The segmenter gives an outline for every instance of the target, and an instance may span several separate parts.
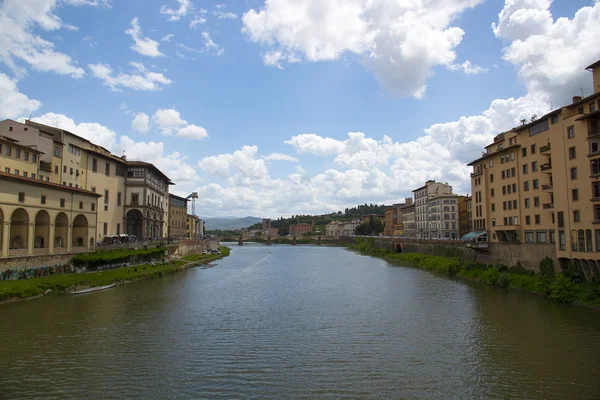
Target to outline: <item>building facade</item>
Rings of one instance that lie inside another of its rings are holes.
[[[588,276],[599,271],[600,249],[600,152],[600,75],[600,61],[586,68],[593,73],[595,93],[585,98],[575,96],[572,102],[539,118],[534,118],[528,123],[522,120],[522,125],[496,136],[493,143],[487,146],[481,157],[469,164],[473,169],[471,176],[473,207],[473,226],[475,230],[487,231],[491,242],[553,244],[559,261],[574,260]]]
[[[430,180],[425,183],[425,185],[417,189],[413,190],[415,206],[415,213],[416,229],[415,238],[428,239],[429,237],[428,202],[429,197],[445,194],[452,194],[452,187],[446,183],[441,183]]]
[[[49,177],[43,177],[40,173],[40,158],[43,153],[30,146],[21,145],[18,140],[7,137],[0,136],[0,172],[2,172],[39,180],[49,181]]]
[[[49,255],[91,251],[95,250],[96,221],[99,195],[80,188],[74,188],[20,175],[0,172],[0,183],[3,189],[2,200],[0,204],[0,223],[2,227],[0,237],[2,258],[41,255]]]
[[[170,237],[176,237],[181,238],[186,236],[187,212],[187,199],[172,194],[168,194],[168,217],[167,221],[168,229],[167,235]]]
[[[472,218],[472,196],[464,196],[459,202],[459,210],[460,232],[461,237],[468,233],[473,231]]]
[[[416,210],[416,202],[410,202],[410,204],[406,204],[402,209],[403,232],[402,236],[409,238],[415,238],[417,235]]]
[[[444,194],[435,196],[428,197],[427,204],[428,230],[425,236],[429,239],[458,239],[460,236],[459,209],[458,205],[462,197],[454,194]]]
[[[290,235],[293,236],[301,236],[312,232],[314,227],[310,224],[304,223],[298,223],[300,224],[292,225],[290,227]]]

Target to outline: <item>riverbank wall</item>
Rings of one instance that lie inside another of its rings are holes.
[[[488,265],[504,265],[508,267],[521,267],[528,270],[539,272],[540,262],[547,257],[553,261],[555,271],[560,272],[559,262],[555,256],[555,249],[554,244],[519,244],[489,243],[487,248],[470,248],[464,241],[452,240],[427,240],[400,238],[384,238],[372,237],[372,247],[391,251],[395,253],[416,253],[429,255],[459,258],[463,262],[470,262]],[[341,237],[340,244],[351,246],[356,244],[356,237]]]
[[[17,268],[39,268],[49,266],[70,264],[71,260],[80,253],[69,253],[64,254],[29,256],[6,258],[0,259],[0,272]],[[182,240],[172,244],[163,244],[167,252],[167,256],[184,257],[190,254],[200,253],[206,250],[219,249],[219,240]],[[108,250],[128,249],[128,246],[117,248],[109,248]],[[104,250],[103,248],[98,248],[99,251]],[[134,248],[140,247],[138,246],[131,246]]]

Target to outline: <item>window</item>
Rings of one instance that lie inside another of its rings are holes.
[[[529,191],[529,181],[525,181],[524,184],[524,191]]]
[[[493,189],[491,189],[491,197],[494,197],[495,195],[495,190]]]
[[[534,243],[534,232],[525,232],[525,242],[528,243]]]
[[[573,147],[570,147],[568,151],[569,151],[569,159],[575,159],[576,157],[576,149],[573,145]]]
[[[60,173],[59,172],[59,168],[56,164],[54,170],[55,175],[56,174]]]
[[[131,205],[139,205],[139,194],[137,193],[132,193],[131,196]]]
[[[10,173],[10,168],[9,167],[5,167],[5,171],[6,173]]]
[[[506,195],[507,191],[506,193],[506,186],[502,186],[502,191],[503,195]]]
[[[144,168],[129,168],[127,171],[127,177],[134,178],[144,178],[145,173]]]
[[[122,194],[123,193],[119,192],[117,194],[117,206],[121,206],[121,198]]]
[[[514,178],[516,175],[516,168],[514,167],[513,166],[511,170],[511,174]]]
[[[35,179],[36,177],[36,175],[32,173],[31,176],[32,179]],[[42,178],[40,175],[40,180]]]
[[[46,197],[45,195],[41,195],[41,200],[40,198],[41,204],[46,204]]]
[[[525,218],[526,225],[531,225],[531,218],[528,214]]]
[[[32,161],[33,163],[37,163],[37,155],[33,154],[32,155]]]
[[[593,250],[592,235],[592,231],[591,229],[587,229],[585,232],[586,238],[585,243],[586,241],[586,251],[588,252],[592,252]]]
[[[578,210],[574,210],[573,213],[573,218],[574,222],[580,222],[581,217],[580,215],[580,211]]]
[[[536,135],[549,129],[549,125],[548,120],[549,119],[545,118],[544,119],[537,122],[529,128],[529,135],[532,136]]]
[[[75,173],[76,177],[80,176],[79,175],[79,170],[77,169],[76,168]]]
[[[574,126],[569,126],[567,129],[567,135],[569,139],[574,138],[575,135],[574,130]]]
[[[557,213],[558,221],[558,226],[559,228],[563,228],[564,226],[564,214],[563,212],[559,212]]]
[[[594,216],[594,222],[600,222],[600,205],[594,205],[594,210],[593,208]]]
[[[59,157],[61,157],[61,147],[57,146],[55,146],[53,152],[54,156]]]
[[[19,149],[15,149],[15,158],[20,158],[20,156],[21,150]]]
[[[68,147],[68,151],[72,154],[78,156],[81,154],[81,149],[71,144],[69,144]]]
[[[577,178],[577,167],[572,167],[574,168],[570,168],[570,176],[572,180],[578,179]]]
[[[513,209],[517,209],[518,207],[518,202],[517,200],[513,200]]]
[[[538,225],[541,223],[541,216],[539,215],[535,215],[534,218],[535,224]]]
[[[83,209],[83,203],[81,200],[79,203],[79,209]]]
[[[578,201],[579,199],[579,194],[578,189],[573,189],[571,190],[572,196],[572,200],[574,201]]]
[[[523,170],[523,174],[527,174],[528,172],[528,165],[526,164],[524,164],[522,168]]]
[[[65,173],[66,175],[67,171],[67,166],[63,166],[63,173]]]
[[[538,170],[538,162],[536,161],[537,162],[532,162],[532,170],[533,172],[537,172]]]
[[[5,149],[5,155],[10,156],[11,156],[12,148],[10,146],[6,146]]]
[[[492,203],[491,206],[491,211],[494,212],[495,212],[495,203]]]
[[[561,250],[565,250],[566,248],[566,239],[565,232],[563,231],[559,231],[559,249]]]
[[[516,153],[512,152],[511,151],[510,156],[511,161],[514,161],[515,159],[515,154]]]
[[[517,189],[517,186],[515,182],[513,185],[512,183],[512,192],[515,193],[516,193]]]
[[[595,232],[596,250],[596,252],[600,252],[600,229],[596,229]]]
[[[60,200],[60,207],[63,208],[65,207],[65,200],[66,199],[62,198]]]
[[[547,241],[546,236],[546,232],[536,232],[536,242],[539,243],[546,243]]]
[[[91,190],[93,193],[96,193],[96,187],[93,187],[92,185]]]
[[[24,152],[23,157],[24,161],[28,161],[29,159],[29,152],[25,151]]]
[[[97,172],[97,159],[93,158],[95,159],[92,159],[92,172]]]
[[[105,168],[105,174],[106,176],[110,176],[110,165],[107,161]]]
[[[92,202],[91,205],[91,211],[95,211],[95,203]]]
[[[594,160],[593,159],[590,163],[591,174],[592,176],[596,176],[600,175],[600,160],[598,159]]]
[[[122,165],[117,165],[116,168],[116,176],[126,177],[125,176],[126,171],[125,167],[121,166]]]
[[[104,236],[107,236],[108,234],[108,225],[109,224],[105,223],[103,225],[103,232]]]
[[[501,173],[501,178],[504,179],[506,178],[506,174],[505,170],[502,170]]]
[[[491,158],[489,161],[489,167],[493,167],[493,161]]]
[[[494,180],[494,174],[490,174],[490,182],[493,182]]]
[[[507,210],[507,203],[505,200],[503,203],[503,210]]]
[[[104,194],[104,204],[107,205],[109,204],[109,190],[105,189]]]
[[[14,171],[15,176],[16,175],[20,175],[20,170],[16,169]]]
[[[116,226],[116,234],[119,235],[120,235],[120,226],[119,222]]]
[[[25,193],[23,192],[19,192],[18,195],[18,201],[20,202],[24,202],[25,200]]]
[[[13,129],[13,127],[9,127],[9,131],[12,131]]]
[[[527,148],[523,147],[525,148],[520,149],[522,150],[522,157],[526,157],[527,155]]]
[[[585,243],[585,235],[584,230],[580,229],[578,232],[578,243],[579,241],[578,251],[583,252],[586,250]]]
[[[589,106],[590,112],[591,113],[595,112],[596,108],[596,107],[595,103],[591,103]]]
[[[525,198],[524,200],[525,208],[530,208],[530,198]]]
[[[559,117],[558,119],[558,114],[553,114],[551,118],[551,123],[554,124],[558,123]]]
[[[24,177],[27,177],[28,175],[28,173],[24,171],[23,174]]]
[[[536,144],[532,144],[530,148],[531,148],[531,154],[535,154],[537,152],[537,148]]]
[[[533,187],[534,191],[535,189],[539,189],[539,183],[538,179],[534,179],[532,182]]]
[[[534,207],[540,207],[540,202],[539,197],[534,197]]]
[[[70,171],[70,175],[73,175],[74,170],[73,169],[71,166],[69,173]]]
[[[554,230],[550,230],[550,236],[549,234],[550,243],[554,244],[555,242],[556,244],[556,232]]]

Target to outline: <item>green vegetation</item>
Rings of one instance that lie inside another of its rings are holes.
[[[48,289],[57,292],[65,292],[70,290],[75,287],[91,287],[102,286],[121,282],[151,279],[173,273],[179,271],[186,262],[180,261],[173,261],[168,263],[155,265],[149,264],[133,267],[129,267],[90,273],[77,273],[49,276],[25,280],[16,280],[0,282],[0,302],[12,298],[24,298],[33,297],[45,293]]]
[[[193,254],[182,257],[181,259],[192,262],[208,263],[226,257],[230,255],[230,248],[225,246],[220,246],[219,249],[222,254]]]
[[[130,261],[137,261],[146,262],[163,258],[166,249],[159,247],[155,248],[136,250],[99,251],[92,253],[84,254],[80,254],[72,258],[71,262],[77,268],[86,267],[89,269],[95,269],[102,266],[107,265],[124,263]]]
[[[448,257],[428,255],[417,253],[405,253],[395,254],[391,250],[375,248],[373,238],[357,238],[356,245],[350,247],[366,255],[381,257],[393,263],[398,263],[449,275],[482,282],[488,285],[521,290],[537,294],[551,299],[561,303],[574,303],[595,307],[600,307],[600,282],[591,283],[572,279],[572,275],[580,280],[580,274],[568,269],[564,272],[556,273],[551,259],[547,258],[540,262],[540,273],[523,268],[519,265],[509,268],[503,265],[495,265],[489,266],[471,262],[463,262],[457,257]]]
[[[365,221],[360,224],[355,230],[357,235],[378,235],[384,231],[384,226],[382,221],[377,217],[370,216],[369,221]]]

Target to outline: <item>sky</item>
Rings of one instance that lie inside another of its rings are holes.
[[[154,163],[175,182],[170,191],[182,196],[198,191],[197,214],[204,216],[245,216],[272,217],[333,212],[362,203],[400,203],[428,179],[451,183],[457,194],[470,194],[469,162],[477,158],[495,135],[571,101],[572,96],[593,94],[591,73],[584,68],[600,59],[600,2],[594,0],[221,0],[0,0],[0,119],[33,120],[72,131],[122,156]]]

